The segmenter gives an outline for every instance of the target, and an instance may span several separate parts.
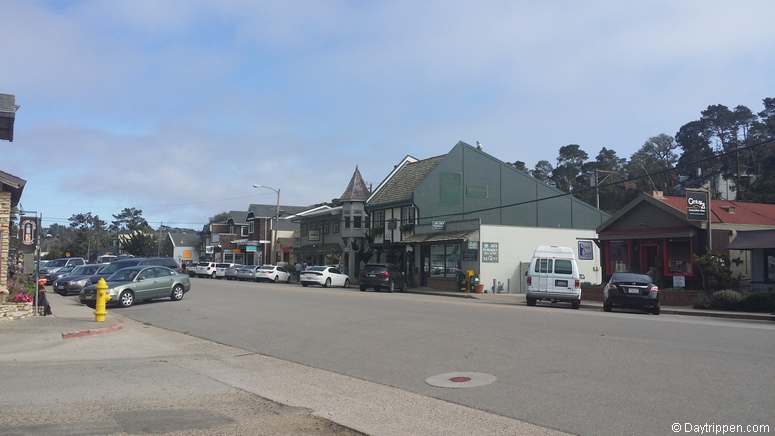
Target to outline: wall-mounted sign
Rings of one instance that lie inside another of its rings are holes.
[[[470,250],[478,250],[479,246],[479,241],[474,241],[471,240],[467,241],[467,248]]]
[[[436,231],[441,231],[445,230],[446,226],[446,221],[437,220],[439,221],[434,220],[433,222],[432,220],[432,229]]]
[[[210,245],[207,245],[205,248],[205,253],[208,254],[213,254],[214,252],[214,246]]]
[[[673,288],[685,288],[685,276],[681,275],[674,275],[673,278]]]
[[[308,238],[306,238],[310,241],[319,241],[320,239],[320,231],[318,230],[309,230],[308,233]]]
[[[593,242],[589,240],[579,240],[578,243],[578,260],[594,260],[593,246]]]
[[[253,245],[248,245],[244,247],[245,252],[255,252],[257,251],[257,247]]]
[[[191,260],[192,258],[192,250],[188,249],[184,249],[182,255],[182,259],[185,260]]]
[[[25,249],[32,249],[36,248],[38,228],[38,221],[37,217],[25,216],[21,218],[19,225],[20,233],[20,242]]]
[[[481,258],[482,262],[491,263],[499,263],[499,243],[495,242],[482,242],[482,253]]]
[[[691,191],[687,190],[686,193],[687,215],[687,220],[702,221],[708,221],[708,192],[704,191]]]

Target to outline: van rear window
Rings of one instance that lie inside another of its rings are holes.
[[[537,259],[535,265],[534,270],[535,272],[544,273],[551,273],[552,271],[552,259]]]
[[[556,274],[567,274],[569,275],[573,273],[571,260],[558,259],[555,260],[554,271]]]

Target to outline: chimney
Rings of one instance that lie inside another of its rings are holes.
[[[664,199],[664,195],[663,191],[653,191],[652,193],[652,197],[660,200]]]

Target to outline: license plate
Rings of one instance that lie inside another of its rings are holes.
[[[375,274],[368,274],[368,277],[372,278],[376,277]]]
[[[567,287],[568,285],[568,281],[566,280],[555,280],[555,287]]]
[[[641,291],[637,288],[627,288],[627,292],[631,294],[639,294],[640,292]]]

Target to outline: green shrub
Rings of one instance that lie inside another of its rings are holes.
[[[739,306],[740,310],[755,312],[775,312],[775,293],[763,291],[761,292],[755,292],[745,295]]]
[[[706,254],[701,256],[695,256],[695,261],[699,268],[700,275],[702,280],[703,288],[705,291],[726,289],[731,288],[736,288],[739,283],[738,278],[733,277],[730,265],[729,257],[724,255]]]
[[[729,290],[722,290],[712,293],[710,299],[710,307],[714,309],[735,310],[739,307],[744,295],[737,291]]]
[[[703,293],[698,293],[694,302],[693,307],[696,309],[711,309],[711,302],[710,298],[707,294]]]

